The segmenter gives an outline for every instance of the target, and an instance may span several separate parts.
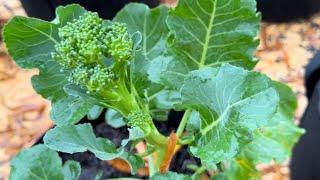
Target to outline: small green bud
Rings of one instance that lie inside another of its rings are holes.
[[[152,119],[150,115],[146,113],[140,111],[136,111],[131,113],[130,113],[127,119],[128,119],[128,123],[127,124],[132,127],[138,127],[142,129],[145,129],[150,127],[148,126],[152,123]]]
[[[93,68],[89,70],[89,72],[91,75],[89,80],[87,84],[87,89],[91,92],[97,92],[101,91],[107,87],[108,87],[110,83],[114,80],[115,76],[110,68],[105,67],[100,65],[98,65]]]
[[[85,87],[86,87],[87,83],[89,82],[90,76],[89,70],[88,68],[79,66],[80,67],[78,67],[72,71],[70,75],[68,80],[73,83],[80,86]]]

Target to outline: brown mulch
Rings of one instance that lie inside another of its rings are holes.
[[[8,57],[4,46],[0,43],[0,179],[7,179],[9,171],[9,161],[17,152],[23,148],[31,146],[46,130],[52,126],[52,122],[49,118],[50,103],[34,92],[30,82],[30,77],[38,72],[35,70],[23,70],[17,67],[13,61]],[[292,87],[298,97],[299,107],[296,114],[296,121],[298,122],[307,104],[307,100],[305,96],[304,79],[304,68],[315,52],[310,50],[312,48],[318,50],[320,49],[320,22],[320,14],[306,21],[302,21],[288,24],[270,24],[264,23],[261,32],[261,44],[256,54],[260,61],[255,69],[261,71],[267,74],[272,78],[283,82]],[[0,0],[0,26],[13,15],[25,15],[18,0]],[[288,179],[289,171],[287,162],[281,165],[262,166],[258,166],[264,173],[263,179]],[[164,0],[167,2],[172,2],[172,0]]]
[[[43,134],[46,130],[52,126],[52,122],[49,118],[49,113],[50,105],[48,101],[44,100],[41,96],[36,94],[32,87],[30,78],[37,73],[37,70],[23,70],[17,67],[16,65],[8,56],[4,46],[0,41],[0,179],[7,179],[9,172],[9,162],[12,157],[23,148],[32,146]],[[20,2],[16,0],[4,1],[6,0],[0,0],[0,30],[4,23],[13,15],[24,15],[24,11],[21,7]]]

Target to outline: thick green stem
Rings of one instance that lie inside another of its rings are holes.
[[[155,151],[150,155],[149,160],[149,165],[150,177],[155,173],[159,171],[161,165],[164,160],[165,155],[167,151],[168,142],[168,138],[164,136],[160,133],[159,132],[155,126],[152,121],[139,128],[142,129],[145,135],[144,139],[145,139],[147,143],[155,147]]]
[[[167,145],[168,139],[163,135],[159,132],[153,123],[152,121],[149,125],[148,130],[142,127],[142,128],[146,130],[143,130],[145,134],[145,138],[147,142],[148,143],[155,146],[156,147],[166,147]]]
[[[108,100],[108,104],[110,104],[110,107],[113,108],[123,115],[126,118],[128,118],[128,126],[138,127],[142,130],[144,134],[144,138],[148,144],[152,145],[156,150],[150,155],[149,160],[149,167],[150,175],[152,175],[160,170],[159,168],[164,160],[165,155],[167,151],[168,142],[168,138],[161,134],[156,127],[153,122],[151,116],[150,118],[149,112],[140,99],[137,92],[135,91],[134,87],[131,87],[131,93],[128,89],[125,79],[124,74],[120,76],[120,77],[116,87],[111,91],[106,91],[101,95]],[[138,113],[136,117],[135,113]]]
[[[193,110],[189,109],[184,113],[184,115],[181,121],[177,130],[176,135],[180,138],[183,133],[189,119],[192,111]]]
[[[134,98],[131,94],[127,93],[119,92],[115,92],[109,93],[111,92],[107,92],[103,94],[103,96],[108,102],[109,107],[107,108],[111,108],[114,109],[119,112],[122,116],[127,117],[131,112],[139,110],[139,105],[135,102]]]

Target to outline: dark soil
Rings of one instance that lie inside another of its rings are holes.
[[[81,164],[82,171],[79,180],[89,180],[93,179],[99,172],[103,172],[103,179],[125,177],[133,177],[129,174],[120,172],[108,165],[107,161],[102,161],[98,159],[92,154],[88,152],[83,153],[69,154],[64,153],[60,153],[60,155],[64,161],[71,160],[75,160]],[[115,129],[104,123],[103,116],[97,120],[93,121],[83,120],[79,123],[85,123],[90,122],[92,125],[95,133],[97,137],[102,137],[110,139],[114,144],[118,146],[121,144],[121,140],[128,137],[128,132],[126,127]],[[187,167],[188,164],[195,164],[199,165],[200,163],[198,159],[194,157],[191,157],[187,149],[184,146],[175,156],[172,161],[170,168],[170,170],[175,172],[188,174],[192,174],[192,171],[188,170]],[[168,122],[156,122],[156,125],[161,133],[168,135],[176,129],[183,114],[178,112],[171,112],[169,118]],[[139,177],[137,178],[148,179],[145,177]]]
[[[103,178],[129,177],[130,174],[120,172],[113,168],[105,161],[103,161],[95,157],[92,153],[88,152],[82,153],[69,154],[65,153],[60,153],[60,157],[65,161],[70,160],[74,160],[80,163],[82,171],[79,180],[90,180],[94,178],[99,172],[103,171]],[[121,140],[128,137],[128,133],[127,128],[123,128],[115,129],[107,125],[104,121],[102,117],[97,120],[93,121],[83,120],[79,123],[86,123],[90,122],[92,125],[96,136],[110,139],[117,147],[121,145]]]

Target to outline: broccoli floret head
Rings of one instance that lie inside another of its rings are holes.
[[[102,64],[105,57],[111,57],[117,61],[121,61],[130,59],[132,54],[133,42],[128,32],[125,24],[116,22],[112,23],[104,23],[97,13],[87,12],[82,16],[66,24],[66,25],[59,29],[59,36],[61,40],[55,47],[56,51],[52,55],[54,59],[66,68],[74,68],[80,65],[87,65]]]
[[[58,34],[60,38],[60,42],[54,46],[56,51],[52,54],[53,59],[63,66],[63,70],[67,70],[71,72],[70,74],[69,81],[75,84],[85,88],[90,92],[99,92],[111,86],[117,86],[117,83],[113,83],[117,78],[114,74],[113,70],[119,68],[125,68],[127,63],[118,63],[131,59],[132,50],[133,46],[133,42],[124,23],[110,22],[105,21],[99,18],[98,13],[88,12],[60,28],[59,29]],[[107,58],[113,60],[114,64],[106,63]]]
[[[71,22],[59,29],[59,35],[61,42],[55,45],[56,52],[53,53],[53,57],[56,61],[62,65],[67,68],[74,68],[80,65],[88,65],[98,63],[98,64],[102,63],[103,57],[104,57],[103,52],[107,48],[103,41],[105,39],[106,33],[102,23],[103,21],[98,17],[97,13],[88,12],[79,18]]]

